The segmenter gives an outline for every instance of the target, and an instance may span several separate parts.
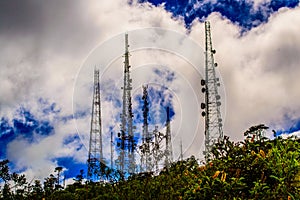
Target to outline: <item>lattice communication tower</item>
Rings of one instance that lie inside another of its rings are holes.
[[[171,123],[170,116],[170,109],[168,106],[166,109],[167,120],[166,118],[166,133],[165,138],[166,143],[165,156],[165,165],[168,169],[169,168],[171,163],[172,163],[173,159],[172,143],[171,140],[171,128],[170,121]]]
[[[222,121],[220,108],[221,106],[220,96],[218,93],[218,88],[220,85],[220,81],[218,77],[217,79],[215,67],[217,67],[217,63],[214,62],[214,55],[216,52],[212,47],[212,43],[210,26],[210,22],[206,21],[205,24],[205,80],[201,79],[201,85],[203,86],[202,91],[205,95],[205,103],[201,103],[201,108],[206,110],[202,112],[202,116],[205,117],[205,151],[203,152],[206,160],[208,161],[210,158],[210,154],[213,144],[223,137]]]
[[[128,172],[129,174],[133,174],[136,172],[135,153],[135,148],[136,146],[134,138],[133,114],[132,109],[131,90],[132,92],[132,80],[130,77],[130,66],[129,64],[128,35],[126,32],[125,37],[125,51],[124,58],[125,56],[124,67],[124,84],[122,88],[123,92],[123,101],[121,119],[121,130],[119,134],[118,133],[119,141],[117,144],[120,150],[117,162],[118,168],[121,172]]]
[[[99,176],[100,172],[99,171],[101,163],[105,164],[104,163],[102,145],[102,134],[101,113],[100,89],[99,74],[99,70],[95,69],[94,72],[94,81],[92,111],[91,123],[90,136],[89,144],[88,165],[88,171],[87,176],[89,180],[95,181],[99,180]]]
[[[142,172],[146,171],[148,172],[152,170],[152,165],[151,165],[153,158],[152,159],[151,144],[153,136],[152,135],[149,131],[148,127],[148,123],[149,105],[148,92],[147,90],[148,86],[143,86],[143,94],[142,99],[144,103],[143,106],[143,128],[142,143],[139,148],[141,152],[141,167],[140,171]]]

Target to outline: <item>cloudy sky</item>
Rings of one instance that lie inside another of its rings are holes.
[[[180,139],[183,143],[184,157],[193,155],[202,160],[203,140],[203,122],[200,105],[204,98],[200,91],[200,81],[203,76],[204,58],[204,20],[211,21],[213,45],[216,50],[215,59],[218,64],[218,73],[222,82],[220,90],[222,98],[222,115],[224,123],[224,133],[237,141],[243,139],[243,132],[253,125],[264,123],[279,134],[299,134],[300,126],[299,80],[300,72],[300,13],[299,0],[245,0],[241,1],[197,0],[182,1],[178,0],[154,1],[119,0],[109,1],[75,1],[67,0],[59,1],[15,0],[11,1],[1,0],[0,5],[0,141],[0,159],[10,159],[12,170],[24,173],[30,178],[44,178],[51,174],[56,166],[64,166],[66,179],[78,174],[80,169],[86,169],[87,147],[90,125],[93,78],[93,68],[100,68],[103,115],[104,148],[105,156],[109,154],[109,137],[111,131],[115,133],[119,132],[119,116],[121,108],[121,94],[124,41],[124,33],[128,31],[131,54],[130,61],[132,66],[134,119],[137,127],[136,134],[139,138],[141,131],[141,97],[143,84],[148,84],[151,101],[151,131],[156,124],[163,133],[165,117],[163,109],[168,105],[172,107],[172,137],[174,153],[174,159],[178,159]]]

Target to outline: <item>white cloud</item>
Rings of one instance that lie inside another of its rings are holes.
[[[289,134],[285,134],[279,135],[283,138],[287,138],[292,136],[296,136],[298,139],[300,136],[300,131],[297,131]]]
[[[60,116],[72,115],[72,103],[73,87],[78,93],[74,100],[84,109],[89,108],[91,101],[90,89],[92,82],[92,66],[82,73],[82,71],[76,76],[80,66],[93,48],[99,44],[109,40],[114,37],[118,38],[118,34],[136,29],[151,27],[157,27],[177,31],[181,34],[186,34],[182,18],[175,19],[161,7],[153,7],[146,3],[128,5],[125,1],[118,0],[101,2],[97,1],[81,2],[73,6],[65,13],[59,9],[56,16],[54,10],[46,9],[43,15],[43,30],[39,30],[30,35],[0,35],[0,41],[4,44],[0,51],[1,77],[2,82],[0,92],[1,113],[12,119],[12,111],[21,104],[25,104],[39,117],[39,108],[35,103],[38,98],[42,97],[56,103],[61,110]],[[300,40],[298,36],[300,19],[299,13],[299,7],[292,9],[282,9],[271,17],[268,23],[261,25],[242,36],[238,27],[215,12],[208,17],[211,22],[213,45],[217,51],[216,57],[223,80],[226,93],[226,107],[223,112],[224,118],[226,108],[225,133],[235,140],[243,139],[243,132],[252,125],[261,123],[270,124],[275,124],[279,127],[285,123],[283,117],[285,113],[294,119],[299,117],[300,106],[297,100],[300,96],[297,87],[300,83],[298,77],[300,73],[299,67]],[[150,81],[154,80],[147,67],[162,66],[175,70],[178,78],[172,84],[171,88],[177,96],[178,101],[174,110],[181,115],[176,115],[171,129],[175,132],[173,146],[178,156],[179,140],[182,138],[186,157],[192,154],[200,156],[203,139],[203,125],[199,105],[203,97],[200,91],[200,76],[184,58],[187,54],[194,63],[200,62],[204,51],[195,52],[194,48],[187,48],[181,51],[180,47],[184,46],[184,41],[174,41],[166,35],[153,34],[153,41],[159,41],[159,37],[165,38],[161,42],[173,49],[178,49],[180,56],[161,51],[149,51],[143,50],[132,52],[131,62],[133,67],[135,90],[139,88],[144,79]],[[73,156],[77,161],[85,162],[86,150],[76,151],[77,141],[64,147],[63,142],[65,137],[76,132],[76,128],[72,121],[65,123],[55,121],[55,134],[43,139],[38,143],[29,144],[26,140],[20,139],[11,142],[8,146],[9,157],[21,167],[28,166],[27,173],[33,176],[46,177],[56,167],[56,163],[51,158],[66,156]],[[120,88],[117,83],[122,83],[122,58],[118,51],[123,52],[123,45],[121,40],[121,46],[106,48],[102,55],[116,54],[113,60],[100,60],[110,64],[107,80],[120,80],[110,87]],[[107,102],[103,102],[103,117],[104,124],[112,124],[117,131],[118,125],[115,118],[118,114],[118,109]],[[204,25],[194,20],[189,36],[200,46],[204,47]],[[76,121],[82,141],[88,141],[90,115]],[[138,46],[137,41],[144,41],[142,37],[133,37],[129,36],[132,47]],[[74,86],[74,82],[82,79],[83,87]],[[225,100],[225,92],[221,91],[223,100]],[[109,154],[109,149],[105,148],[105,153]],[[108,126],[105,130],[107,136]],[[157,43],[152,46],[162,45]]]

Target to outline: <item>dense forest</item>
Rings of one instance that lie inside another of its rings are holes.
[[[245,140],[241,142],[233,142],[226,136],[215,144],[212,150],[210,159],[205,163],[201,163],[193,156],[185,160],[174,162],[168,169],[164,169],[157,175],[150,172],[133,175],[125,179],[117,172],[103,166],[101,170],[101,175],[105,181],[97,182],[89,182],[84,180],[84,173],[81,169],[77,177],[74,178],[74,183],[63,188],[60,185],[56,184],[61,168],[56,168],[57,176],[51,175],[42,181],[36,180],[32,183],[28,183],[25,176],[15,173],[10,172],[8,160],[0,161],[0,180],[2,183],[0,199],[76,199],[74,200],[97,199],[231,199],[236,200],[241,199],[271,199],[294,200],[300,199],[300,147],[299,140],[294,137],[284,139],[279,136],[271,140],[263,137],[261,130],[262,126],[254,126],[245,132]]]

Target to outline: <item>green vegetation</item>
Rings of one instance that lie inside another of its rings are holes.
[[[226,136],[213,147],[211,158],[206,164],[201,165],[193,156],[185,160],[173,163],[169,169],[162,170],[159,175],[154,176],[152,173],[144,173],[131,176],[127,180],[115,181],[112,172],[106,170],[105,175],[110,181],[100,183],[84,182],[83,175],[83,171],[74,179],[75,183],[66,187],[65,189],[55,186],[57,181],[55,176],[51,176],[45,179],[43,184],[37,180],[32,184],[27,183],[25,176],[16,174],[17,173],[10,174],[7,160],[0,161],[0,179],[4,184],[1,190],[0,199],[75,199],[79,200],[92,199],[96,200],[101,199],[230,199],[234,200],[243,199],[272,199],[293,200],[300,199],[300,142],[295,138],[283,139],[279,137],[273,140],[269,140],[263,137],[261,132],[265,128],[261,126],[252,127],[245,133],[246,139],[242,142],[235,143],[231,141]],[[59,173],[61,169],[55,169]]]

